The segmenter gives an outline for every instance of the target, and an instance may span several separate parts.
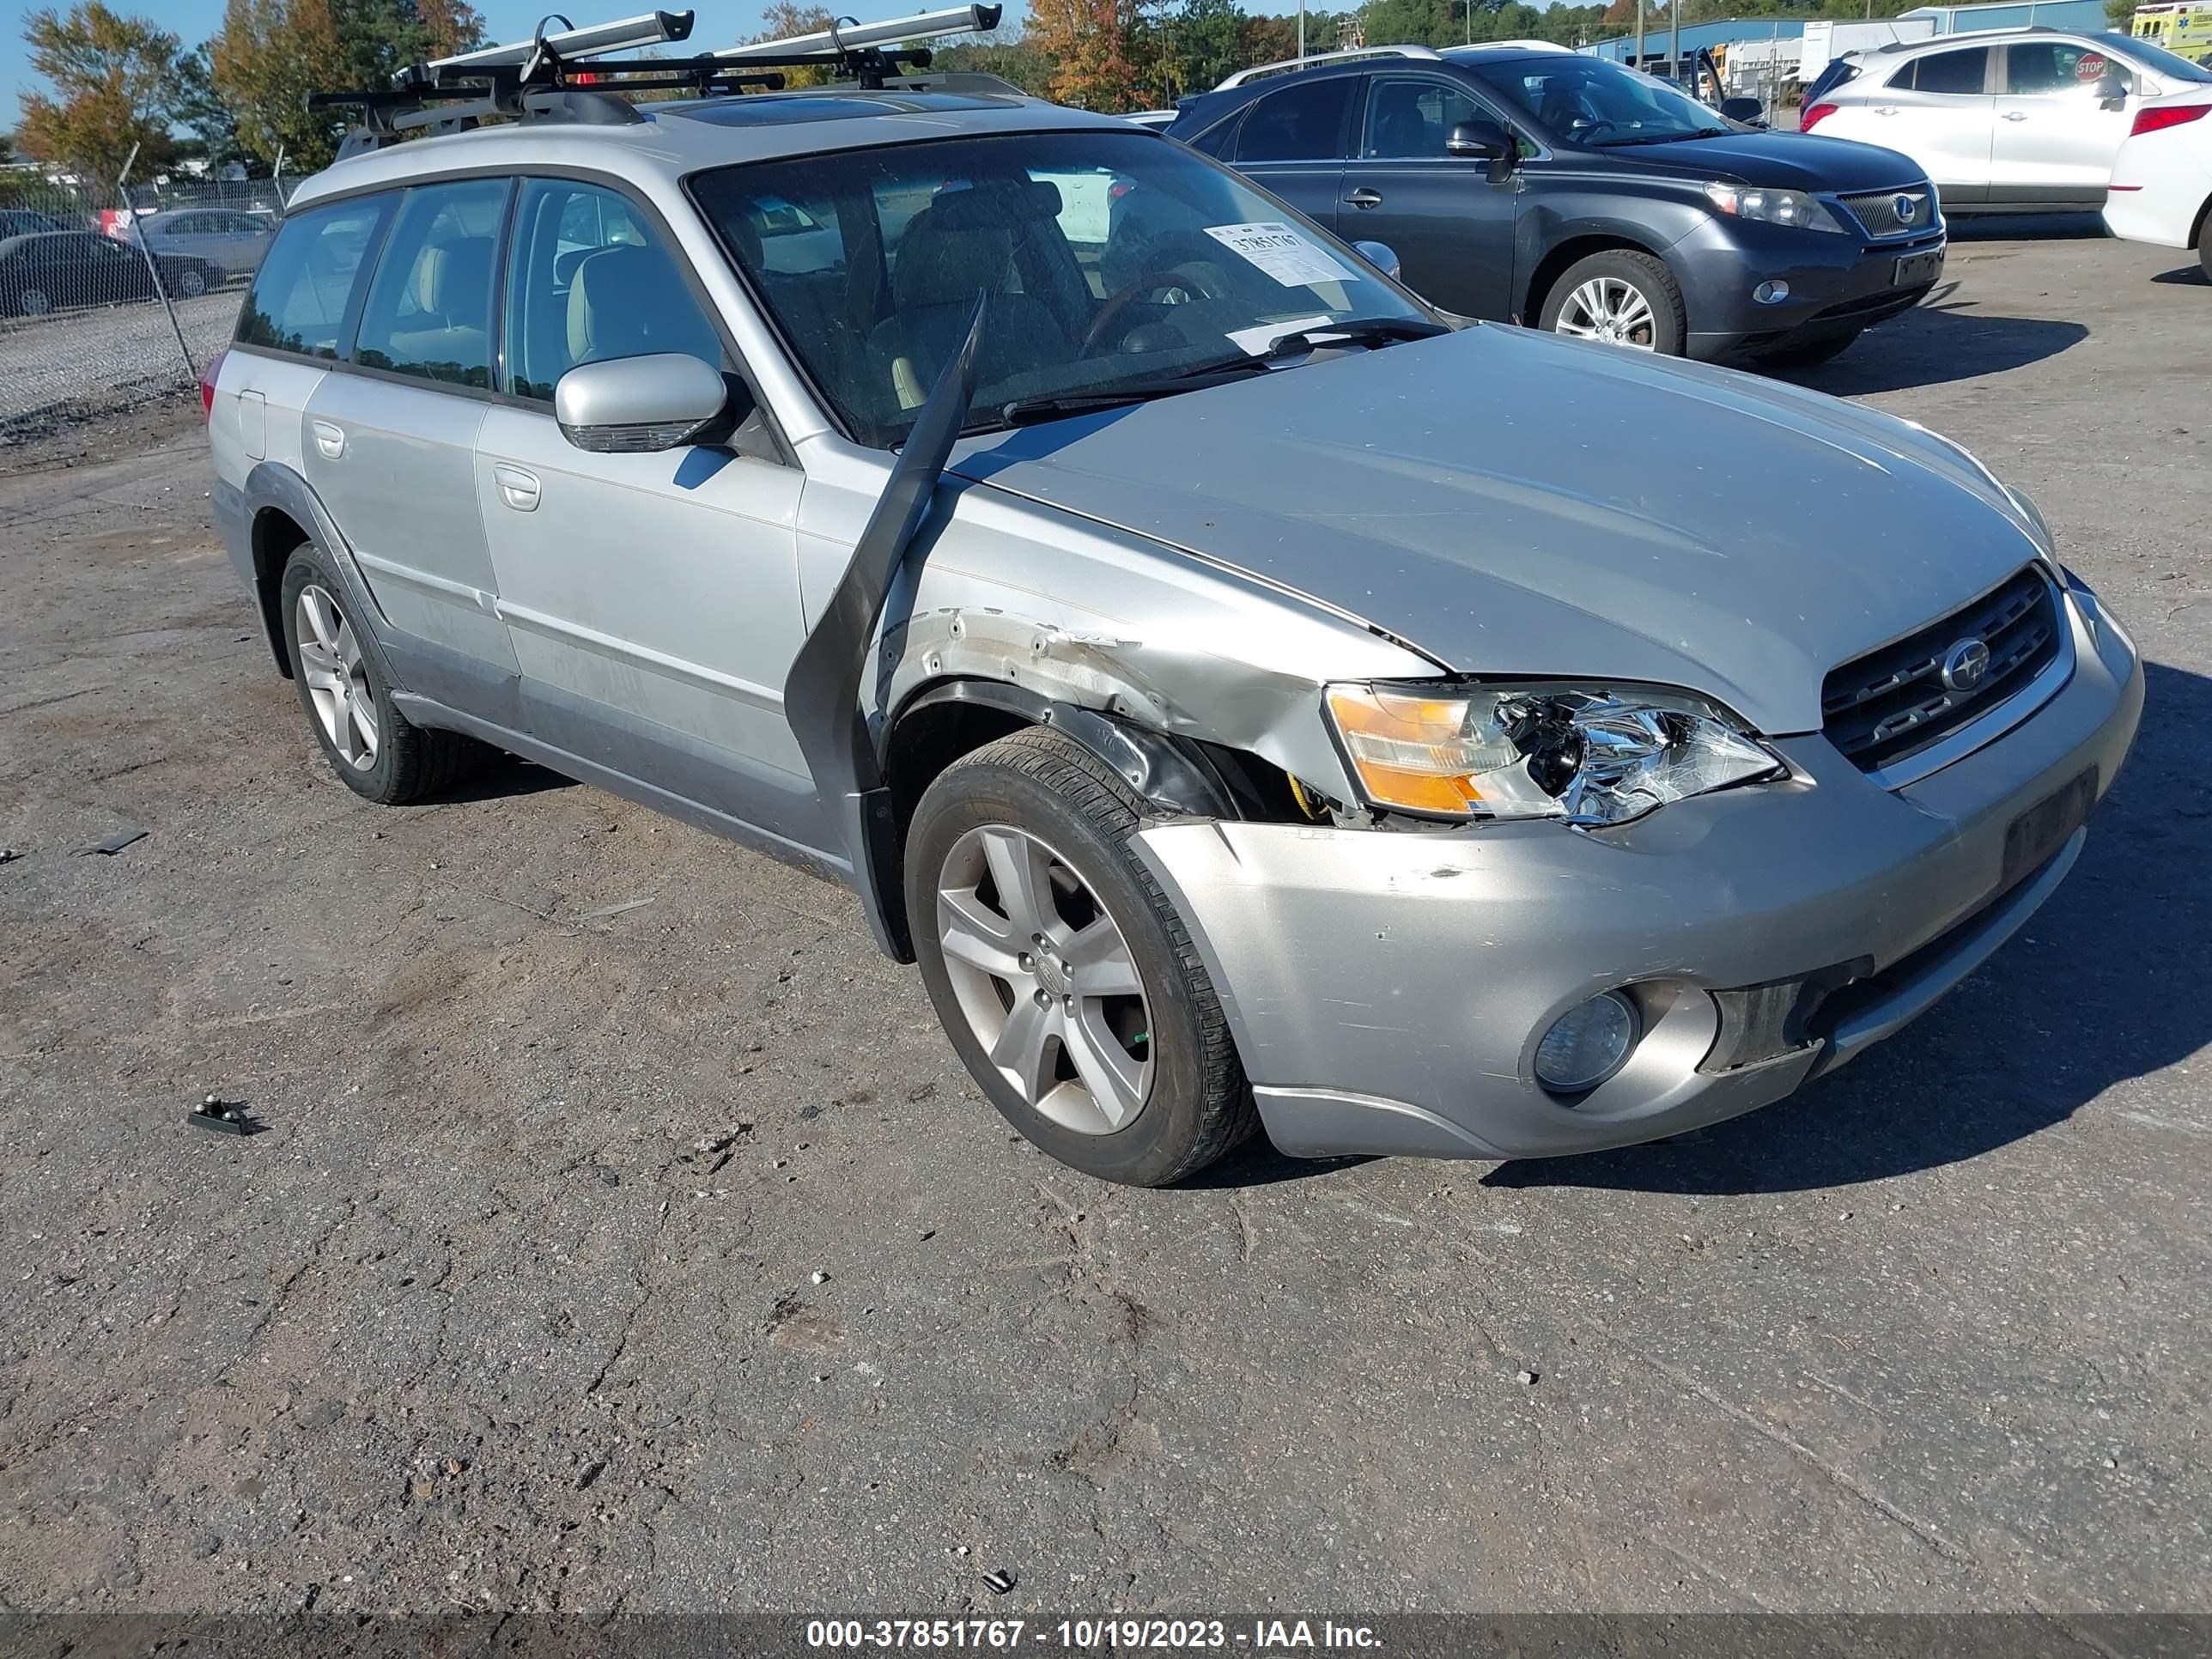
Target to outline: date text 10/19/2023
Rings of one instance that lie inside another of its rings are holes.
[[[805,1638],[808,1647],[820,1649],[1018,1650],[1027,1644],[1067,1651],[1154,1650],[1232,1649],[1259,1656],[1309,1650],[1360,1650],[1381,1647],[1380,1635],[1367,1626],[1327,1620],[1262,1619],[1239,1624],[1220,1620],[1130,1618],[1085,1618],[1041,1623],[1021,1619],[961,1619],[818,1620],[807,1622]]]

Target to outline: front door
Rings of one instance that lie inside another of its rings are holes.
[[[1386,244],[1399,256],[1404,283],[1432,303],[1460,314],[1491,320],[1510,320],[1513,308],[1515,226],[1519,193],[1517,174],[1493,185],[1486,161],[1449,155],[1445,142],[1455,125],[1474,118],[1504,121],[1458,84],[1430,74],[1376,74],[1370,81],[1356,155],[1345,167],[1336,229],[1346,240],[1371,240]]]
[[[349,361],[362,372],[325,374],[307,404],[301,451],[308,479],[349,541],[377,605],[393,628],[453,654],[445,664],[453,679],[427,679],[418,668],[410,689],[480,708],[490,687],[512,680],[516,665],[495,608],[497,586],[476,492],[475,438],[490,404],[493,297],[498,240],[510,182],[489,179],[416,187],[403,196],[364,300]]]
[[[2102,206],[2117,149],[2128,135],[2139,98],[2134,95],[2134,77],[2126,66],[2086,42],[2062,39],[2011,41],[2006,47],[2002,91],[1996,100],[1991,174],[1991,200]],[[2106,77],[2117,77],[2130,91],[2107,108],[2099,92]]]
[[[805,848],[828,844],[811,779],[782,714],[781,685],[803,636],[795,528],[803,473],[744,448],[695,447],[641,455],[585,453],[567,442],[552,415],[551,396],[562,375],[580,363],[659,353],[689,353],[731,373],[729,355],[656,222],[620,192],[576,180],[526,179],[515,216],[506,312],[505,388],[522,403],[492,407],[477,438],[476,487],[498,576],[499,609],[520,665],[529,730],[557,747]]]
[[[1244,117],[1237,133],[1232,165],[1325,228],[1346,231],[1338,207],[1358,76],[1339,75],[1310,79],[1292,77],[1292,83],[1258,99]]]

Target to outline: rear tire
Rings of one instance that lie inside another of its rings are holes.
[[[21,289],[16,296],[13,309],[20,315],[27,317],[46,316],[55,308],[51,295],[42,288],[33,287]]]
[[[208,292],[211,285],[209,275],[204,268],[195,265],[188,265],[178,269],[167,276],[174,297],[191,299],[199,297]]]
[[[1856,331],[1808,344],[1785,348],[1761,354],[1755,360],[1760,366],[1781,368],[1801,368],[1814,367],[1832,361],[1855,343],[1863,331]]]
[[[1588,257],[1573,264],[1553,283],[1539,312],[1539,326],[1545,331],[1673,356],[1681,356],[1686,346],[1686,313],[1680,288],[1664,262],[1653,255],[1630,249],[1611,249]]]
[[[1062,733],[1034,726],[985,746],[947,768],[924,793],[909,827],[904,855],[907,911],[924,983],[956,1051],[996,1108],[1024,1135],[1060,1162],[1103,1180],[1146,1187],[1170,1184],[1212,1163],[1256,1128],[1255,1108],[1217,994],[1179,915],[1129,844],[1139,826],[1138,802],[1115,773]]]
[[[339,779],[362,798],[386,805],[407,805],[449,788],[489,752],[483,744],[457,732],[415,726],[392,702],[390,678],[373,635],[353,615],[351,592],[322,550],[309,541],[295,550],[283,572],[281,610],[288,659],[314,738]]]
[[[2208,280],[2212,280],[2212,202],[2209,202],[2199,223],[2197,242],[2197,251],[2202,270]]]

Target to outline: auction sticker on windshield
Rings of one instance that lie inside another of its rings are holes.
[[[1287,288],[1355,280],[1355,274],[1286,223],[1256,222],[1206,228],[1206,234]]]

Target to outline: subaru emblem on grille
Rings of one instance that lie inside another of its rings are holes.
[[[1969,692],[1984,678],[1990,666],[1990,651],[1985,641],[1977,637],[1960,641],[1951,647],[1943,659],[1940,673],[1941,683],[1948,689],[1955,692]]]
[[[1902,224],[1910,224],[1915,220],[1918,209],[1918,202],[1915,196],[1901,193],[1893,199],[1893,208],[1898,221]]]

